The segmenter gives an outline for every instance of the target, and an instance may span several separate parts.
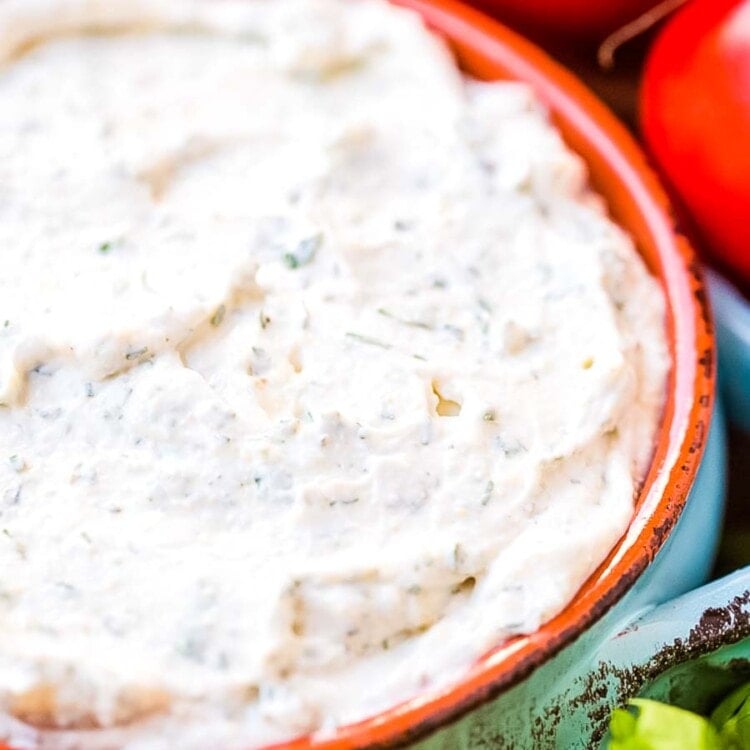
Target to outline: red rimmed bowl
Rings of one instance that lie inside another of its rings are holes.
[[[512,79],[529,83],[547,107],[569,146],[586,160],[594,188],[606,198],[612,217],[631,234],[651,271],[660,279],[667,298],[667,324],[672,362],[665,413],[652,464],[637,502],[636,514],[625,536],[564,611],[533,634],[513,639],[482,657],[459,684],[437,693],[427,693],[360,723],[341,728],[333,738],[306,738],[279,746],[288,750],[398,747],[417,742],[426,748],[536,748],[557,746],[555,737],[576,732],[559,715],[570,691],[615,622],[623,622],[645,606],[666,600],[699,584],[707,577],[718,537],[723,496],[723,431],[719,414],[710,432],[711,444],[699,482],[691,493],[708,439],[714,403],[715,357],[712,322],[700,267],[686,238],[676,234],[667,198],[638,146],[623,125],[580,81],[528,41],[479,12],[451,0],[394,0],[396,4],[417,11],[431,29],[447,40],[464,72],[483,80]],[[580,748],[602,728],[590,721],[580,728]],[[684,512],[691,494],[690,512]]]
[[[667,200],[637,145],[622,125],[579,81],[527,41],[479,13],[451,0],[394,0],[422,15],[427,25],[447,39],[465,73],[481,79],[516,79],[530,84],[547,106],[569,145],[586,159],[594,186],[607,200],[612,217],[629,232],[652,272],[660,279],[668,302],[667,326],[673,365],[669,381],[667,403],[652,465],[637,503],[636,513],[625,536],[561,614],[533,633],[504,643],[478,660],[462,681],[447,689],[423,695],[355,725],[340,728],[333,736],[304,738],[279,746],[289,750],[333,750],[395,747],[415,743],[426,749],[588,747],[600,731],[615,693],[601,692],[595,701],[577,690],[602,645],[646,606],[670,598],[700,583],[708,573],[718,532],[723,489],[721,424],[711,425],[714,396],[714,340],[702,277],[693,253],[685,239],[675,233]],[[700,463],[708,443],[706,460]]]

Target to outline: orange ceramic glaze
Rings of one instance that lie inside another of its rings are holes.
[[[689,243],[676,232],[667,199],[637,144],[625,128],[581,82],[529,42],[490,18],[453,0],[393,0],[420,13],[430,28],[447,39],[465,73],[481,79],[516,79],[530,84],[545,104],[570,147],[586,159],[594,188],[606,198],[612,217],[631,234],[652,272],[661,280],[668,306],[667,326],[673,364],[664,415],[652,464],[637,501],[636,513],[627,533],[562,613],[530,635],[514,638],[480,658],[461,682],[440,692],[428,692],[367,720],[342,728],[326,739],[305,738],[275,746],[275,750],[336,750],[401,746],[426,735],[516,685],[595,622],[624,595],[652,561],[680,517],[698,468],[713,409],[715,362],[713,333],[701,273]]]

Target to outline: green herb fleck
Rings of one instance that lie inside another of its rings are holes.
[[[102,243],[98,246],[98,252],[101,254],[108,254],[115,247],[115,243],[111,241],[107,241]]]
[[[210,324],[214,327],[220,326],[224,319],[226,311],[225,305],[221,304],[216,310],[210,320]]]
[[[491,498],[494,491],[495,486],[493,481],[489,480],[486,485],[481,501],[481,506],[486,506],[489,502]]]
[[[455,568],[464,561],[465,557],[463,548],[460,543],[455,543],[453,551],[453,567]]]
[[[205,646],[204,642],[196,637],[191,635],[186,637],[182,642],[177,645],[177,652],[186,659],[198,663],[203,663],[205,656]]]
[[[385,349],[391,349],[392,345],[364,335],[354,332],[346,332],[346,336],[362,343],[379,347]]]
[[[433,330],[432,326],[426,322],[406,319],[397,316],[386,309],[382,308],[377,309],[378,314],[391,319],[397,322],[407,326],[428,330]]]
[[[271,318],[265,313],[263,309],[261,309],[259,314],[260,326],[264,331],[271,322]]]
[[[310,262],[321,245],[323,240],[323,234],[319,233],[301,241],[298,245],[294,252],[284,253],[283,260],[287,267],[294,270]]]
[[[132,360],[137,359],[144,356],[148,351],[148,347],[141,347],[141,348],[127,352],[125,356],[126,360]]]

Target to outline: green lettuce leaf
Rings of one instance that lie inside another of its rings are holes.
[[[706,718],[677,707],[645,699],[634,699],[628,704],[636,709],[635,713],[620,708],[613,712],[610,724],[610,738],[609,750],[725,750],[726,746],[722,741],[714,724]],[[737,748],[745,750],[744,746],[738,744]]]
[[[718,729],[723,750],[750,750],[750,682],[735,690],[720,703],[710,716],[711,723]]]

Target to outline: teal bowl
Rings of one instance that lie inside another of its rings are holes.
[[[750,566],[681,597],[648,613],[607,645],[600,672],[590,678],[613,683],[623,700],[633,695],[663,701],[707,716],[733,689],[750,682]],[[601,750],[606,748],[606,740],[601,743]]]
[[[720,385],[728,415],[732,423],[750,433],[750,303],[740,291],[718,272],[708,271],[706,275],[715,318],[719,365],[718,369]]]
[[[614,654],[612,644],[657,606],[703,583],[710,573],[720,530],[724,495],[725,443],[723,415],[714,404],[714,339],[701,270],[687,241],[674,231],[671,210],[665,196],[635,141],[621,123],[573,76],[524,39],[456,0],[393,0],[418,12],[428,25],[447,39],[464,71],[480,79],[519,79],[535,89],[569,146],[585,159],[593,186],[604,197],[613,219],[630,233],[647,265],[661,283],[667,304],[667,331],[673,365],[667,390],[665,408],[651,466],[637,499],[630,527],[609,556],[561,613],[532,633],[507,641],[481,657],[456,685],[423,694],[368,719],[322,736],[303,737],[284,745],[287,750],[324,750],[379,749],[408,746],[429,750],[533,750],[592,747],[604,733],[610,709],[628,693],[614,678],[591,679]],[[37,747],[59,747],[54,738],[45,739]],[[86,748],[85,738],[74,746]]]

